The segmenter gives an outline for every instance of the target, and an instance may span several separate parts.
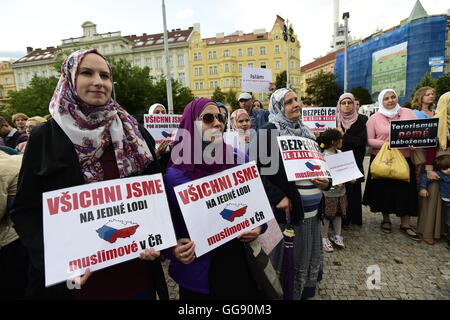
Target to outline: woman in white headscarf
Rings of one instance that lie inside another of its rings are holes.
[[[156,145],[155,153],[162,167],[163,171],[164,172],[165,172],[170,156],[170,154],[169,141],[164,141],[161,143]],[[158,103],[154,103],[156,104],[151,105],[149,109],[149,114],[156,114],[154,115],[163,114],[167,114],[166,109],[163,104]]]
[[[322,250],[320,220],[322,205],[322,190],[329,190],[331,186],[330,180],[321,178],[292,182],[288,181],[282,159],[278,147],[277,136],[296,136],[316,140],[315,135],[303,123],[301,119],[301,103],[293,90],[283,88],[275,91],[270,98],[269,111],[269,122],[258,130],[257,139],[253,139],[251,145],[256,140],[258,145],[257,162],[263,183],[276,219],[283,231],[291,224],[295,231],[294,250],[295,271],[294,292],[294,299],[310,298],[315,295],[315,290],[317,283],[321,278],[321,273],[323,261]],[[282,266],[284,243],[282,240],[269,256],[276,270],[283,276]],[[250,146],[250,157],[254,156],[254,147]]]
[[[362,204],[370,206],[371,212],[381,212],[383,215],[383,220],[381,224],[381,229],[386,233],[391,233],[391,227],[390,214],[394,213],[401,218],[400,230],[413,240],[420,241],[420,237],[412,228],[410,224],[410,216],[418,216],[418,201],[415,168],[411,161],[409,148],[398,149],[403,154],[409,165],[410,171],[410,182],[390,179],[372,179],[370,169],[368,175]],[[371,163],[385,142],[389,142],[390,128],[390,121],[397,120],[410,120],[417,119],[416,115],[409,109],[400,107],[398,103],[398,97],[396,93],[393,89],[385,89],[378,95],[379,110],[369,118],[366,125],[367,131],[368,145],[372,147],[370,164]]]

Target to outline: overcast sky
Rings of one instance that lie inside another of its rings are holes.
[[[2,2],[0,16],[1,41],[0,48],[0,60],[11,58],[20,58],[26,54],[26,47],[41,48],[60,45],[62,39],[82,36],[81,24],[86,21],[91,21],[97,24],[97,32],[102,33],[120,31],[125,35],[162,32],[163,26],[161,0],[79,0],[75,1],[53,0],[15,0]],[[214,37],[216,33],[223,32],[227,35],[241,29],[247,34],[256,29],[265,28],[270,31],[277,14],[292,21],[295,31],[299,37],[301,45],[301,66],[309,63],[316,57],[326,54],[330,49],[331,36],[333,31],[333,0],[190,0],[166,0],[167,29],[181,28],[186,29],[196,23],[201,23],[201,38]],[[399,24],[400,20],[409,16],[417,0],[340,0],[340,18],[343,12],[350,12],[349,27],[353,38],[367,37],[378,28],[386,29]],[[441,14],[450,9],[450,0],[422,0],[421,2],[428,14]]]

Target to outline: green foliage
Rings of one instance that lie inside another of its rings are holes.
[[[336,81],[335,75],[332,73],[325,73],[322,71],[308,81],[308,87],[306,91],[307,99],[311,101],[315,106],[324,107],[328,107],[335,106],[342,92],[341,88],[339,86]]]
[[[46,78],[34,76],[31,81],[28,87],[19,91],[9,93],[11,98],[8,102],[7,109],[5,113],[10,114],[21,112],[26,114],[30,117],[35,116],[43,116],[49,113],[48,108],[49,108],[49,104],[55,90],[58,78],[54,77]]]
[[[443,75],[435,80],[436,86],[435,84],[436,94],[436,101],[438,101],[439,97],[445,93],[448,92],[450,92],[450,73],[447,73]]]
[[[230,89],[228,93],[226,95],[226,100],[225,98],[226,103],[230,105],[231,106],[233,111],[239,108],[239,103],[237,99],[237,92],[232,89]]]
[[[218,102],[224,103],[223,102],[225,101],[226,97],[224,93],[222,92],[220,87],[217,87],[214,92],[212,98],[211,96],[211,100]]]
[[[287,84],[287,73],[288,72],[284,71],[276,75],[276,80],[275,84],[276,88],[286,88]]]
[[[190,88],[184,86],[177,80],[172,79],[172,90],[174,113],[177,114],[182,114],[185,106],[195,98]],[[156,103],[162,103],[167,108],[168,105],[167,100],[166,77],[161,77],[161,79],[153,83],[153,87],[152,92],[153,96],[153,100],[151,104]]]
[[[372,99],[369,91],[365,88],[361,86],[359,86],[352,89],[351,92],[354,96],[360,100],[360,103],[361,105],[370,104],[372,103]]]
[[[431,87],[435,89],[436,89],[436,80],[434,79],[432,79],[431,74],[428,72],[427,72],[422,80],[418,83],[414,92],[411,93],[411,99],[415,98],[414,97],[415,91],[417,91],[419,88],[424,87]]]

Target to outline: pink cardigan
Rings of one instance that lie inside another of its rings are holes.
[[[376,155],[379,151],[382,146],[385,142],[389,142],[390,128],[390,120],[410,120],[417,119],[417,116],[409,109],[405,108],[401,108],[398,114],[394,117],[390,119],[381,114],[382,113],[377,112],[370,117],[366,124],[367,129],[368,145],[372,147],[371,154]],[[399,149],[405,157],[410,157],[410,153],[408,148]]]

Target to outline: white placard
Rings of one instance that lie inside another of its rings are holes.
[[[250,162],[219,173],[177,186],[174,189],[190,238],[195,242],[195,252],[198,257],[230,241],[246,231],[249,231],[261,225],[274,218],[273,213],[266,194],[255,162]]]
[[[278,136],[277,138],[288,181],[308,180],[318,178],[330,178],[331,174],[328,169],[328,167],[323,154],[322,153],[316,141],[310,139],[294,136]]]
[[[176,240],[161,174],[111,180],[94,183],[43,193],[44,254],[45,258],[45,277],[46,287],[83,274],[88,267],[92,271],[101,269],[136,258],[147,248],[152,248],[160,250],[176,245]]]
[[[332,178],[332,184],[333,186],[347,182],[356,179],[363,177],[363,175],[360,171],[356,163],[354,156],[353,151],[348,151],[344,152],[340,152],[336,154],[332,155],[325,155],[325,159],[328,165]]]
[[[271,252],[278,244],[283,238],[283,235],[279,226],[278,222],[274,219],[273,219],[268,222],[267,223],[267,229],[264,233],[259,236],[257,240],[259,241],[262,248],[268,256]]]
[[[149,132],[155,140],[156,144],[158,145],[165,141],[174,141],[176,134],[178,128],[182,118],[182,115],[166,114],[160,114],[156,115],[152,114],[144,114],[144,126]]]
[[[329,128],[336,128],[336,107],[309,107],[307,108],[302,108],[302,122],[309,128],[313,131],[322,132]]]
[[[260,68],[242,67],[242,90],[246,92],[270,92],[269,87],[272,80],[272,69]]]

